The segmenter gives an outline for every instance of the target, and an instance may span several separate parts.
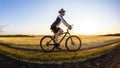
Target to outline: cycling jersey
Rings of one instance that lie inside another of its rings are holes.
[[[57,20],[56,18],[55,22],[50,26],[57,27],[61,24],[61,20],[63,24],[67,27],[69,27],[69,25],[64,19],[62,15],[58,15]]]

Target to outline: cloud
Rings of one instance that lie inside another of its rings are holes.
[[[7,30],[6,26],[7,27],[8,26],[4,25],[0,25],[0,33],[6,32]]]

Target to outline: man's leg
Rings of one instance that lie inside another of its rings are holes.
[[[64,31],[62,31],[64,30],[60,28],[58,32],[59,35],[62,35]]]
[[[55,42],[55,48],[60,49],[58,50],[62,50],[59,46],[58,40],[59,34],[60,33],[55,33],[55,40],[54,38]]]
[[[60,28],[56,28],[56,30],[54,30],[54,34],[55,38],[54,37],[55,43],[55,48],[60,49],[58,50],[62,50],[63,49],[59,48],[58,38],[59,36],[59,32]]]
[[[63,31],[60,27],[57,33],[54,33],[55,37],[54,41],[55,39],[55,43],[58,43],[58,38],[61,34],[62,36]]]
[[[55,48],[59,49],[60,50],[62,49],[60,48],[59,48],[58,37],[59,37],[59,33],[55,33],[55,40],[54,38],[55,42]]]
[[[59,43],[58,42],[59,33],[54,33],[55,37],[54,41],[55,39],[55,43]]]

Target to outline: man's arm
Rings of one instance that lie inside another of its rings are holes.
[[[70,26],[64,19],[60,14],[59,17],[65,26],[68,27]]]

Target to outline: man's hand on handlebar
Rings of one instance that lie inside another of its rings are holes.
[[[71,31],[72,27],[70,24],[68,28],[69,29],[70,29]]]

